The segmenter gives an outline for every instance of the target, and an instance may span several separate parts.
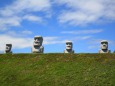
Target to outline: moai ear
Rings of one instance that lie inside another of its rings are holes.
[[[45,52],[44,51],[44,47],[42,45],[41,49],[41,53]]]

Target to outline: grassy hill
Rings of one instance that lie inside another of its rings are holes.
[[[0,86],[115,86],[115,54],[0,54]]]

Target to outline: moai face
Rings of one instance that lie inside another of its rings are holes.
[[[12,44],[6,44],[6,49],[5,50],[6,52],[10,52],[12,47]]]
[[[35,36],[34,39],[34,46],[42,46],[43,38],[40,36]]]
[[[104,40],[102,40],[101,43],[101,49],[103,50],[107,50],[108,48],[108,41]]]
[[[72,48],[72,42],[68,41],[66,43],[66,48],[67,50],[71,50]]]

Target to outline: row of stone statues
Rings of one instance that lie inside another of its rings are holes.
[[[36,36],[35,35],[33,44],[32,49],[32,53],[44,53],[44,47],[42,45],[43,41],[43,37],[41,36]],[[108,41],[104,40],[102,40],[101,43],[101,50],[99,50],[99,53],[110,53],[110,50],[108,50]],[[72,49],[73,47],[73,43],[71,41],[67,41],[66,44],[66,50],[65,48],[64,53],[74,53],[74,50]],[[12,44],[6,44],[5,54],[6,53],[12,53],[11,48],[12,48]]]

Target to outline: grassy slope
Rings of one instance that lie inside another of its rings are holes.
[[[17,54],[13,55],[9,54],[3,54],[5,55],[0,55],[0,86],[85,86],[83,85],[88,86],[115,86],[115,54]]]

